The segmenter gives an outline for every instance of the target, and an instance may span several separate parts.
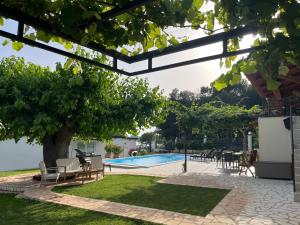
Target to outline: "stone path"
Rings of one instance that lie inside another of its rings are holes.
[[[111,173],[120,173],[162,176],[167,178],[159,181],[172,184],[231,189],[230,193],[205,217],[195,216],[172,212],[111,202],[61,194],[51,192],[50,187],[32,187],[25,190],[24,196],[39,200],[52,202],[112,214],[134,218],[165,224],[179,225],[180,224],[279,224],[289,224],[300,225],[300,204],[293,201],[292,181],[280,180],[262,179],[245,176],[238,176],[236,170],[224,170],[217,168],[215,162],[189,162],[188,169],[190,172],[186,174],[181,173],[181,163],[178,162],[155,167],[139,169],[121,169],[113,168]]]
[[[33,181],[32,176],[35,174],[33,173],[29,173],[25,174],[22,174],[13,176],[5,177],[1,177],[0,180],[0,192],[6,192],[19,193],[24,191],[29,188],[33,187],[37,187],[39,184],[39,182],[35,181]]]

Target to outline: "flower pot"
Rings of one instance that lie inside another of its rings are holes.
[[[113,154],[113,158],[119,158],[119,155],[121,154]]]
[[[112,153],[110,152],[106,152],[105,157],[106,158],[112,158]]]

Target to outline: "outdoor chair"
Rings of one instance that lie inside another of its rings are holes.
[[[46,166],[44,162],[42,160],[39,164],[39,166],[41,173],[41,179],[40,186],[45,182],[48,180],[53,181],[55,181],[56,186],[57,185],[60,175],[60,173],[58,171],[58,167],[50,167],[46,168]],[[48,171],[54,171],[53,173],[49,173]]]
[[[223,165],[223,161],[222,161],[223,153],[224,149],[218,149],[220,150],[216,151],[214,155],[215,155],[216,165],[217,168],[220,162],[221,163],[222,163],[222,167]]]
[[[94,156],[96,157],[91,157],[90,172],[89,170],[90,175],[95,174],[96,174],[96,179],[98,182],[98,177],[99,173],[103,173],[102,174],[104,178],[104,165],[102,161],[102,157],[100,156]]]
[[[203,159],[209,159],[213,160],[215,156],[215,153],[216,149],[214,149],[210,150],[208,153],[202,153],[201,152],[200,157],[201,161]]]
[[[255,176],[253,172],[252,172],[250,168],[253,166],[257,158],[257,150],[253,150],[248,152],[244,155],[244,156],[241,162],[240,163],[240,170],[239,175],[243,172],[247,173],[247,171],[251,171],[250,172],[254,178]]]
[[[78,158],[80,163],[83,167],[88,166],[89,166],[89,163],[86,161],[85,156],[86,158],[86,153],[81,151],[82,150],[77,149],[73,149],[76,151],[76,157]]]
[[[59,172],[64,175],[64,180],[68,179],[67,178],[67,176],[75,176],[75,178],[80,173],[84,172],[84,168],[82,167],[81,166],[80,162],[78,158],[65,158],[61,159],[57,159],[56,162]]]
[[[233,152],[226,152],[223,154],[223,158],[225,165],[226,169],[228,167],[227,165],[231,166],[231,164],[232,164],[234,168],[234,163],[235,159],[232,153]]]
[[[191,154],[190,156],[190,160],[194,160],[192,159],[196,160],[196,159],[201,157],[201,153],[197,154]]]

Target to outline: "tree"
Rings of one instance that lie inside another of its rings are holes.
[[[145,143],[149,146],[149,150],[151,153],[152,149],[152,143],[155,139],[155,132],[145,132],[147,133],[143,133],[140,138],[141,143]]]
[[[207,129],[209,127],[214,129],[216,133],[217,131],[215,130],[219,130],[223,131],[227,129],[234,131],[236,130],[242,134],[243,146],[243,150],[247,150],[247,132],[253,128],[253,122],[257,119],[261,112],[261,110],[258,106],[254,106],[249,109],[243,107],[231,105],[223,105],[220,107],[214,107],[212,111],[208,114],[205,121]],[[212,108],[210,104],[201,106],[206,107]]]
[[[64,158],[68,156],[68,148],[71,140],[74,136],[84,139],[95,138],[99,140],[109,139],[115,134],[135,133],[140,128],[154,125],[160,120],[161,106],[164,101],[158,88],[151,89],[146,81],[141,79],[120,79],[118,75],[87,64],[82,64],[82,71],[74,76],[72,67],[66,69],[59,63],[54,71],[30,63],[26,65],[23,59],[17,58],[5,58],[0,63],[0,99],[1,103],[0,114],[0,139],[13,139],[17,141],[24,136],[30,143],[35,141],[43,145],[44,160],[47,166],[55,166],[56,158]]]

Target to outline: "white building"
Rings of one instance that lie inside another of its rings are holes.
[[[42,146],[37,144],[30,144],[26,143],[26,139],[24,137],[17,143],[13,140],[0,141],[0,171],[37,168],[39,162],[43,160]],[[94,153],[103,157],[105,156],[105,143],[99,141],[93,140],[89,142],[85,142],[78,140],[71,142],[69,149],[69,157],[73,158],[76,156],[76,152],[73,150],[76,148],[88,153]],[[124,157],[128,156],[129,149],[138,147],[137,142],[138,137],[114,137],[112,141],[114,145],[115,144],[123,148],[124,150],[119,157]]]

